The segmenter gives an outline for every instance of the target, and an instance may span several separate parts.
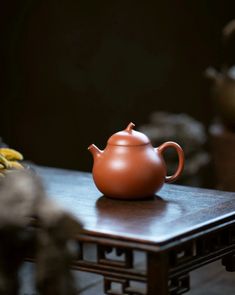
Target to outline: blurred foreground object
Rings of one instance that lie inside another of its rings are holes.
[[[0,286],[0,294],[9,295],[18,294],[20,284],[18,277],[18,271],[27,255],[33,255],[36,259],[36,287],[40,294],[77,294],[70,268],[71,263],[74,258],[74,251],[75,247],[71,247],[75,235],[79,233],[82,227],[80,223],[72,216],[58,207],[50,200],[46,196],[44,189],[40,180],[37,176],[27,171],[13,171],[0,180]],[[38,226],[32,226],[32,220],[36,220]]]
[[[179,143],[185,151],[185,166],[181,182],[179,183],[196,186],[202,186],[202,180],[200,172],[209,162],[209,157],[204,148],[207,139],[204,127],[202,124],[186,114],[172,114],[165,112],[155,112],[150,115],[150,123],[146,125],[140,126],[139,130],[145,133],[151,140],[155,146],[159,146],[161,143],[170,139]],[[170,149],[167,159],[168,174],[174,173],[178,161],[176,153]]]

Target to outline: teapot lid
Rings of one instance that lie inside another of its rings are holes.
[[[114,134],[109,138],[108,143],[108,144],[112,145],[125,146],[133,146],[144,145],[150,143],[150,141],[148,137],[144,134],[140,132],[133,130],[133,128],[135,125],[135,124],[131,122],[127,127],[125,130],[118,132]]]

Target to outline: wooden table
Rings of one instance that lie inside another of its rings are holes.
[[[43,177],[46,188],[50,196],[80,219],[84,225],[84,233],[77,237],[80,248],[79,258],[74,262],[74,269],[96,273],[104,276],[104,293],[109,294],[117,294],[112,289],[115,284],[120,284],[122,294],[147,294],[151,295],[176,294],[181,294],[189,290],[189,272],[220,258],[228,271],[235,271],[235,193],[231,193],[219,191],[172,185],[165,185],[161,191],[154,198],[142,201],[122,201],[109,199],[103,196],[96,188],[93,182],[91,174],[67,170],[37,167],[36,172]],[[145,259],[144,267],[140,270],[135,260],[135,253],[141,251]],[[86,251],[87,242],[95,247],[94,257],[87,257]],[[132,287],[133,280],[141,283],[138,289]]]

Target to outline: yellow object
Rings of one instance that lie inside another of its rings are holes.
[[[4,168],[8,169],[9,168],[10,168],[8,160],[0,153],[0,164],[4,166]]]
[[[24,169],[23,165],[18,162],[18,161],[23,160],[23,155],[17,151],[13,149],[7,148],[0,148],[0,177],[2,176],[9,171],[17,169]]]
[[[13,149],[7,148],[0,148],[0,154],[6,158],[6,159],[11,161],[14,160],[18,161],[19,160],[23,160],[23,155],[17,151]]]
[[[15,161],[10,161],[9,164],[10,162],[10,166],[11,170],[12,168],[17,169],[24,169],[24,168],[19,162]]]

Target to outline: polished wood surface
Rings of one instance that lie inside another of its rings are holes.
[[[186,238],[222,224],[224,225],[235,220],[235,193],[231,193],[165,184],[158,194],[150,199],[142,201],[125,201],[109,199],[103,196],[95,187],[91,174],[87,173],[51,168],[36,167],[35,170],[42,177],[49,196],[56,200],[63,208],[67,209],[80,219],[83,223],[86,234],[94,236],[113,238],[141,243],[157,245],[162,245],[181,238]]]

